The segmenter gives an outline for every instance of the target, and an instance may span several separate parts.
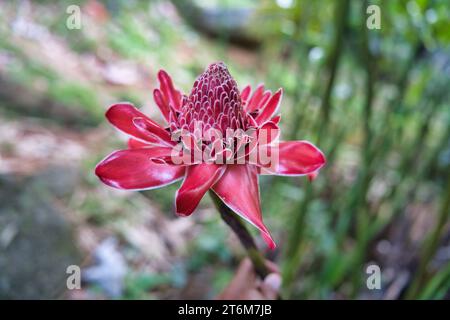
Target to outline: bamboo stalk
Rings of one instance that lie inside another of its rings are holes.
[[[360,173],[361,179],[361,187],[356,194],[357,196],[354,205],[354,210],[349,210],[356,212],[356,236],[357,240],[356,245],[354,261],[354,267],[359,268],[363,263],[368,240],[367,236],[367,232],[369,221],[367,206],[365,201],[372,177],[372,173],[370,169],[372,154],[371,150],[372,134],[371,126],[372,110],[372,106],[374,95],[375,76],[374,72],[375,66],[375,59],[370,51],[368,30],[365,23],[365,19],[361,20],[362,48],[362,55],[364,62],[366,76],[365,87],[365,100],[363,113],[364,139],[363,145],[361,150],[363,162],[362,168]],[[356,271],[353,277],[353,290],[352,295],[355,296],[360,285],[361,277]],[[363,15],[368,4],[365,0],[362,6]]]
[[[338,67],[342,51],[343,41],[350,5],[349,0],[336,1],[337,11],[335,23],[335,33],[334,42],[327,60],[327,68],[329,73],[321,106],[318,130],[318,139],[317,143],[320,144],[320,139],[324,136],[324,132],[328,124],[331,112],[331,96],[337,74]]]
[[[426,275],[427,269],[431,260],[436,252],[437,249],[445,226],[450,216],[450,175],[449,173],[447,179],[446,188],[443,197],[442,205],[438,215],[438,219],[434,228],[425,242],[423,246],[422,256],[420,261],[418,270],[413,279],[412,283],[407,292],[406,297],[408,299],[414,299],[417,295],[421,286],[422,285]]]
[[[331,112],[331,96],[337,73],[343,45],[343,37],[347,22],[348,14],[350,5],[349,0],[336,1],[337,14],[334,22],[335,32],[334,41],[327,57],[326,68],[328,72],[328,77],[326,81],[326,86],[320,111],[320,115],[317,121],[317,144],[319,144],[325,134]],[[291,295],[293,282],[302,260],[302,242],[304,222],[306,215],[313,193],[312,187],[308,184],[304,198],[297,208],[296,212],[294,212],[295,216],[294,228],[290,230],[290,234],[285,253],[287,263],[283,269],[283,285],[287,296]]]

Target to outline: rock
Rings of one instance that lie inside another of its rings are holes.
[[[95,283],[101,287],[110,298],[117,298],[122,295],[124,278],[127,272],[127,266],[124,258],[117,248],[117,240],[114,238],[108,238],[103,241],[100,244],[96,249],[94,254],[96,262],[96,264],[83,270],[83,280],[90,283]]]

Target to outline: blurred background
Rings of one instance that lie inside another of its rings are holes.
[[[323,149],[329,162],[312,184],[305,178],[262,177],[260,181],[265,221],[279,247],[265,254],[282,268],[284,298],[296,299],[437,299],[450,298],[450,102],[450,3],[445,0],[366,0],[279,0],[275,1],[225,0],[120,1],[116,0],[0,1],[0,298],[115,299],[165,299],[214,298],[228,284],[245,252],[206,197],[191,218],[176,218],[172,205],[178,183],[162,189],[139,193],[114,190],[100,183],[93,172],[96,163],[113,150],[124,148],[126,138],[111,127],[103,117],[108,106],[119,101],[130,101],[157,120],[160,116],[152,97],[158,69],[165,68],[181,91],[188,92],[196,76],[210,63],[224,60],[241,88],[263,82],[273,91],[283,86],[285,93],[282,105],[282,140],[307,139]],[[68,265],[81,266],[83,282],[81,290],[67,290]],[[366,285],[368,265],[381,268],[381,290],[370,290]],[[367,28],[367,6],[376,4],[380,9],[380,29]],[[81,29],[73,28],[73,9],[72,4],[80,7]]]

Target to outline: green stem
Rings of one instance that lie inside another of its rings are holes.
[[[227,207],[217,195],[212,191],[210,191],[210,195],[223,220],[234,232],[246,250],[249,257],[254,267],[256,273],[263,279],[270,273],[265,263],[265,259],[261,253],[258,249],[253,238],[242,221],[231,209]]]

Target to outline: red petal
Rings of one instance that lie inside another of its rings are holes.
[[[260,84],[254,92],[248,103],[246,107],[246,111],[248,112],[252,112],[253,111],[259,107],[261,99],[263,98],[264,90],[264,85],[262,84]]]
[[[260,100],[257,107],[255,108],[261,110],[269,99],[271,98],[272,94],[273,93],[269,90],[266,90],[263,94],[263,95]]]
[[[162,114],[168,123],[170,123],[170,113],[172,107],[177,110],[181,107],[182,96],[181,92],[174,87],[171,77],[163,70],[159,70],[158,75],[157,74],[160,85],[160,89],[154,89],[153,93],[153,97],[155,102],[159,108]]]
[[[140,132],[147,136],[148,136],[149,140],[154,141],[156,140],[158,145],[164,145],[171,146],[175,144],[171,139],[171,137],[168,131],[161,127],[155,122],[147,118],[135,117],[133,119],[133,123]]]
[[[270,99],[264,107],[261,113],[255,119],[258,124],[261,124],[265,122],[271,118],[276,112],[280,104],[282,97],[283,90],[280,88]]]
[[[132,190],[139,190],[160,187],[171,183],[183,177],[185,171],[185,167],[166,164],[162,161],[151,160],[157,158],[170,156],[171,148],[167,147],[153,147],[151,148],[146,148],[122,150],[116,151],[109,155],[96,166],[95,173],[104,183],[114,188]]]
[[[281,119],[281,115],[279,115],[274,117],[270,120],[277,125],[279,124]]]
[[[320,150],[308,141],[287,141],[285,142],[280,142],[278,146],[279,148],[279,160],[275,170],[272,174],[292,176],[310,174],[318,170],[325,165],[326,161],[325,157]],[[263,173],[270,173],[263,170]]]
[[[277,165],[278,161],[278,153],[274,153],[274,151],[277,151],[278,144],[277,144],[280,133],[280,129],[276,124],[271,121],[269,121],[264,124],[258,129],[256,139],[249,144],[249,152],[245,155],[247,163],[253,164],[259,167],[269,168],[269,167]],[[273,159],[271,158],[276,157]]]
[[[160,70],[158,73],[158,79],[160,83],[160,88],[164,100],[168,107],[170,105],[177,110],[180,108],[182,95],[181,95],[180,91],[179,91],[175,89],[171,78],[164,70]]]
[[[158,89],[154,89],[153,93],[153,97],[155,102],[159,108],[163,116],[168,123],[170,123],[170,109],[166,102],[165,101],[160,90]]]
[[[147,147],[152,147],[152,145],[132,138],[131,137],[128,141],[128,148],[131,149],[135,149]]]
[[[195,210],[203,196],[216,181],[221,177],[225,170],[226,166],[214,164],[203,163],[187,167],[186,176],[181,187],[177,192],[176,197],[176,213],[181,216],[188,216]]]
[[[273,122],[269,121],[265,123],[258,129],[258,145],[262,145],[271,144],[278,139],[280,134],[280,130],[278,126]]]
[[[113,105],[109,108],[105,115],[109,122],[121,131],[131,136],[136,139],[146,142],[156,144],[160,144],[161,140],[169,138],[168,142],[171,143],[170,136],[164,134],[163,132],[167,133],[161,126],[149,118],[132,105],[128,103],[121,103]],[[148,132],[136,126],[133,120],[136,118],[142,118],[154,132]]]
[[[307,175],[310,182],[311,182],[316,179],[317,176],[319,172],[318,171],[314,171],[316,172],[310,173]]]
[[[227,169],[221,179],[212,187],[213,191],[217,194],[226,205],[236,213],[259,229],[264,235],[264,239],[269,247],[271,249],[275,248],[275,244],[268,230],[264,224],[262,218],[259,194],[259,190],[257,172],[257,167],[250,165],[228,165]]]
[[[244,105],[246,104],[248,99],[251,92],[251,87],[252,86],[248,85],[245,87],[244,88],[241,93],[241,98]]]

